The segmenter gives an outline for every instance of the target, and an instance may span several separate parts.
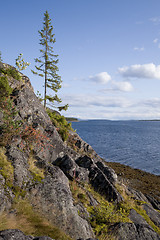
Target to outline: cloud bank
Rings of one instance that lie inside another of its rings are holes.
[[[156,79],[160,79],[160,65],[157,65],[157,66],[152,63],[148,63],[150,64],[146,64],[140,65],[141,64],[132,65],[129,67],[123,67],[118,69],[120,74],[124,77],[139,78]]]

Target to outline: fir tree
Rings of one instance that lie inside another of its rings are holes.
[[[33,73],[38,75],[44,78],[44,107],[46,108],[47,103],[55,107],[55,102],[60,103],[61,103],[61,99],[55,93],[61,88],[61,84],[62,82],[61,78],[57,73],[59,70],[57,65],[59,60],[58,59],[58,55],[55,55],[53,49],[53,45],[56,41],[53,32],[53,27],[51,24],[51,20],[47,11],[44,13],[44,17],[43,28],[41,31],[38,31],[40,35],[40,44],[42,47],[40,50],[41,55],[40,57],[35,59],[35,61],[37,64],[35,67],[37,71],[38,72],[36,72],[32,70]],[[55,92],[54,96],[50,95],[47,94],[47,89],[50,89]],[[68,104],[62,107],[58,107],[60,111],[61,110],[67,110],[68,106]]]

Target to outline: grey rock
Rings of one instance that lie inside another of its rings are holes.
[[[28,165],[28,158],[25,153],[19,150],[18,149],[18,148],[14,146],[10,146],[7,150],[7,156],[12,162],[12,164],[14,168],[14,184],[19,186],[20,187],[25,186],[25,182],[26,184],[29,180],[30,176],[28,170],[29,166]]]
[[[128,216],[133,223],[138,224],[143,224],[148,225],[148,224],[143,217],[139,214],[133,209],[131,209],[130,212],[129,216]]]
[[[92,159],[86,155],[84,156],[82,156],[75,160],[77,161],[75,161],[78,165],[79,166],[85,168],[90,169],[93,164],[94,163]]]
[[[122,197],[113,185],[109,181],[102,171],[96,167],[94,165],[90,170],[89,177],[91,185],[94,187],[95,191],[99,192],[101,194],[109,201],[121,202],[123,199]]]
[[[75,205],[77,206],[76,207],[78,211],[79,216],[82,217],[82,218],[87,220],[88,222],[89,220],[89,218],[90,216],[86,209],[83,205],[84,204],[79,203]]]
[[[118,223],[116,224],[115,224],[110,228],[110,232],[115,236],[117,240],[159,240],[160,238],[160,236],[148,225],[143,224],[125,223]]]
[[[146,195],[146,197],[153,207],[154,208],[158,210],[160,210],[160,199],[159,201],[152,196],[146,194],[145,197]]]
[[[43,180],[43,182],[35,186],[31,190],[31,200],[34,207],[38,209],[54,224],[58,226],[64,231],[74,238],[82,237],[84,238],[93,237],[94,235],[90,226],[87,221],[83,219],[79,216],[76,208],[73,203],[72,195],[69,186],[69,182],[67,178],[58,166],[54,166],[48,168],[49,175]]]
[[[103,172],[111,183],[114,184],[117,182],[117,175],[114,170],[107,166],[103,163],[99,161],[97,162],[96,163],[97,167]]]
[[[60,168],[70,180],[76,179],[78,181],[87,181],[88,183],[88,176],[89,172],[86,170],[88,169],[80,168],[72,158],[67,155],[66,155],[61,158],[57,158],[52,164],[56,165],[56,166],[60,167]]]
[[[97,200],[93,197],[91,193],[87,191],[86,193],[88,196],[90,200],[90,205],[93,206],[97,206],[98,204]]]
[[[127,194],[131,195],[134,200],[138,200],[144,202],[149,203],[148,199],[146,198],[144,194],[139,191],[136,190],[129,187],[127,189],[126,187]]]
[[[79,153],[82,155],[86,155],[86,154],[90,156],[91,156],[91,158],[95,161],[93,162],[102,161],[98,154],[94,151],[92,147],[81,138],[78,134],[74,132],[70,132],[71,136],[72,136],[72,140],[75,142],[75,146],[79,147],[78,148]]]
[[[144,203],[143,208],[146,212],[147,214],[155,225],[159,227],[160,227],[160,213],[157,211],[151,206],[147,204],[145,204]]]
[[[5,181],[4,177],[0,174],[0,214],[6,209],[7,209],[11,207],[11,203],[10,199],[14,196],[13,195],[10,189],[6,186],[5,185]]]
[[[6,230],[0,231],[0,239],[7,240],[31,240],[34,238],[30,236],[27,236],[21,231],[17,229],[10,229]]]

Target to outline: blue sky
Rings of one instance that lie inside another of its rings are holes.
[[[23,72],[29,77],[34,88],[35,92],[39,91],[43,93],[43,79],[33,75],[30,70],[35,68],[34,58],[40,56],[39,48],[40,50],[38,30],[42,29],[43,16],[45,11],[48,10],[54,29],[56,41],[54,48],[55,54],[59,54],[59,75],[61,75],[63,83],[61,90],[57,93],[62,99],[64,104],[68,103],[70,107],[68,111],[62,113],[66,116],[77,117],[83,119],[109,119],[116,120],[139,119],[160,119],[160,0],[136,0],[132,1],[126,0],[32,0],[25,1],[19,0],[6,0],[1,2],[0,7],[0,23],[1,28],[0,49],[3,61],[10,64],[15,65],[15,60],[20,53],[23,53],[24,59],[32,64]]]

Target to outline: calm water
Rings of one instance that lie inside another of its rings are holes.
[[[117,162],[136,168],[158,175],[160,175],[160,121],[118,121],[96,120],[88,120],[90,121],[73,122],[72,127],[77,130],[77,132],[83,140],[90,144],[93,148],[100,156],[108,161]]]

